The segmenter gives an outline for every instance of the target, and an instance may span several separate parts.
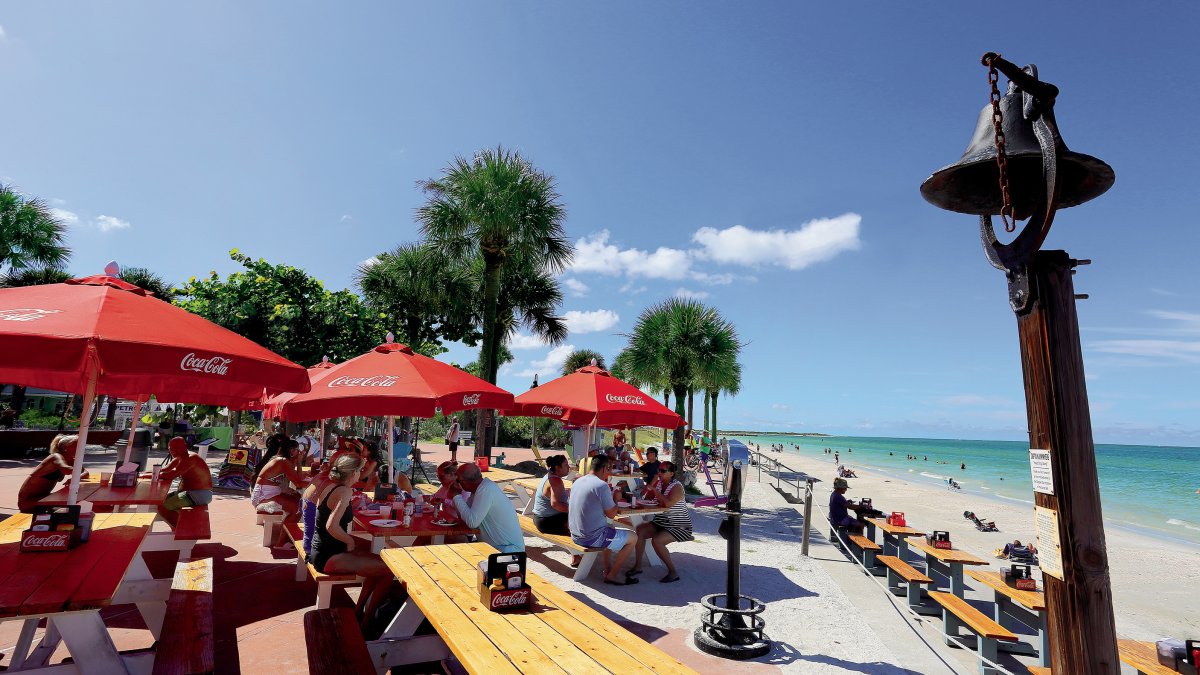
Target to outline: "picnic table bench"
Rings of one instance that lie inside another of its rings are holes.
[[[205,675],[214,672],[213,602],[212,595],[213,579],[212,558],[202,558],[197,560],[179,562],[176,567],[167,604],[162,636],[156,645],[153,675]]]
[[[941,549],[931,546],[921,538],[915,538],[910,541],[912,546],[925,554],[927,573],[935,571],[944,576],[950,581],[950,588],[952,593],[960,598],[964,597],[966,591],[963,576],[963,566],[985,566],[990,564],[960,549]],[[934,588],[939,587],[935,581]]]
[[[878,576],[883,576],[883,572],[876,572],[876,554],[881,551],[881,547],[873,541],[865,536],[852,534],[847,537],[849,543],[861,553],[861,563],[866,569],[868,573]]]
[[[939,611],[926,607],[922,602],[922,587],[933,583],[932,579],[896,556],[879,555],[874,559],[885,567],[888,587],[891,592],[898,595],[905,594],[910,609],[918,613],[930,615],[935,615]],[[904,588],[900,588],[903,581]]]
[[[154,653],[123,655],[117,651],[99,611],[113,604],[136,604],[153,636],[160,639],[171,580],[153,580],[140,554],[155,516],[151,514],[96,514],[90,540],[66,552],[20,552],[20,534],[31,525],[31,515],[17,514],[0,523],[0,621],[22,620],[22,626],[8,669],[44,667],[60,643],[65,644],[78,672],[103,674],[148,671]],[[46,630],[37,646],[33,642],[40,620],[46,619]]]
[[[304,616],[306,644],[310,673],[322,675],[360,675],[377,671],[368,648],[353,609],[347,608],[327,608],[307,611]]]
[[[878,528],[882,533],[883,554],[894,556],[904,560],[907,549],[907,537],[924,536],[924,532],[905,526],[899,526],[888,524],[885,518],[867,518],[865,522]]]
[[[1043,592],[1016,589],[1008,584],[999,572],[983,570],[967,570],[966,575],[994,590],[994,621],[1011,630],[1015,621],[1037,631],[1036,653],[1039,657],[1039,665],[1049,666],[1049,639],[1045,618],[1046,605]],[[1036,649],[1022,642],[1009,645],[1001,645],[1002,650],[1015,653],[1034,654]]]
[[[1141,675],[1178,675],[1177,671],[1160,664],[1157,659],[1157,649],[1155,643],[1144,641],[1122,639],[1118,641],[1118,654],[1120,661],[1133,668]],[[1033,675],[1052,675],[1052,669],[1045,666],[1029,665],[1028,670]]]
[[[524,534],[539,538],[565,550],[572,555],[577,555],[581,557],[580,563],[575,570],[573,579],[578,581],[586,578],[594,564],[597,556],[606,549],[598,547],[584,547],[574,542],[570,536],[543,533],[538,530],[532,518],[524,514],[518,514],[518,519]]]
[[[468,672],[492,675],[522,673],[555,674],[605,672],[638,674],[694,672],[677,660],[634,635],[573,596],[530,572],[525,582],[533,588],[534,608],[503,613],[492,612],[482,606],[476,584],[476,564],[496,550],[485,543],[387,549],[381,554],[386,564],[407,586],[409,597],[380,640],[367,643],[377,672],[396,665],[446,659],[452,654]],[[437,633],[431,635],[413,634],[426,618]]]
[[[310,577],[316,582],[318,588],[316,605],[317,609],[325,609],[331,606],[333,589],[340,586],[361,584],[362,578],[354,574],[331,574],[319,572],[308,560],[303,548],[303,532],[298,522],[290,521],[282,525],[287,536],[292,542],[297,552],[295,580],[301,582]]]
[[[960,596],[945,592],[931,591],[927,594],[943,608],[943,631],[946,636],[944,640],[947,645],[954,647],[962,647],[954,638],[958,637],[960,628],[965,627],[976,635],[976,651],[979,657],[978,666],[982,675],[992,675],[998,671],[983,660],[995,662],[998,657],[998,642],[1016,642],[1019,638],[1010,631],[997,623],[969,604]]]

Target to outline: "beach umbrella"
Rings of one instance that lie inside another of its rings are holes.
[[[512,394],[456,367],[416,353],[408,346],[394,342],[394,336],[389,333],[386,342],[364,354],[334,366],[306,393],[298,394],[279,406],[279,417],[284,420],[299,421],[352,415],[371,416],[386,416],[388,422],[387,435],[388,456],[392,457],[391,446],[395,416],[432,417],[438,412],[448,414],[467,409],[481,408],[506,410],[514,404]],[[390,475],[394,483],[394,460],[390,459]]]
[[[551,417],[572,425],[607,428],[623,428],[646,426],[673,429],[684,423],[680,416],[636,387],[613,376],[593,363],[565,376],[555,379],[516,397],[513,407],[507,414],[516,416]]]
[[[110,262],[105,274],[50,284],[0,290],[0,381],[60,391],[84,393],[84,411],[89,410],[97,393],[147,400],[153,394],[160,400],[183,401],[244,408],[264,395],[287,391],[308,391],[310,381],[304,368],[239,335],[162,300],[118,278],[119,268]],[[82,461],[74,463],[68,503],[75,504]],[[88,421],[85,413],[79,432],[79,449],[86,447]]]
[[[267,397],[260,403],[254,406],[253,409],[262,409],[264,418],[269,419],[279,417],[282,406],[296,396],[299,392],[284,392]],[[306,369],[309,377],[310,385],[314,385],[329,373],[336,365],[326,355],[322,361]]]

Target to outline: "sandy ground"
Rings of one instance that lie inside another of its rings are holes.
[[[1195,607],[1196,589],[1200,589],[1200,549],[1135,533],[1121,528],[1107,527],[1106,535],[1117,628],[1121,637],[1150,640],[1165,636],[1183,637],[1200,635],[1200,614]],[[850,480],[850,498],[872,497],[875,507],[886,512],[903,510],[909,523],[924,530],[947,530],[955,545],[989,561],[993,550],[1014,539],[1027,542],[1033,539],[1032,507],[964,493],[915,481],[896,480],[855,466],[852,455],[843,455],[842,462],[855,470],[859,478]],[[827,505],[835,469],[833,461],[818,451],[789,451],[776,457],[787,466],[823,479],[816,492],[822,506]],[[961,515],[969,509],[983,519],[995,521],[1001,532],[981,533]]]

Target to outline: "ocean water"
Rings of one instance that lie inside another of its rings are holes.
[[[915,481],[943,484],[949,476],[961,485],[964,492],[1033,505],[1033,494],[1026,442],[856,437],[805,437],[760,435],[737,437],[750,446],[783,443],[788,453],[799,453],[811,457],[824,457],[823,448],[839,450],[842,463],[851,468],[863,467]],[[1121,445],[1096,445],[1096,456],[1104,518],[1108,524],[1135,529],[1149,535],[1200,545],[1200,469],[1200,448]],[[981,505],[975,512],[986,519],[986,510]],[[907,460],[906,455],[915,455],[917,460]],[[834,471],[830,458],[830,476]]]

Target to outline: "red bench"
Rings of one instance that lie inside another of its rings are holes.
[[[161,634],[156,646],[152,675],[206,675],[214,672],[214,651],[212,585],[212,558],[203,558],[195,560],[179,562],[176,567]]]
[[[304,623],[309,669],[312,674],[329,675],[358,675],[378,672],[366,644],[354,611],[348,608],[309,610],[304,616]]]

